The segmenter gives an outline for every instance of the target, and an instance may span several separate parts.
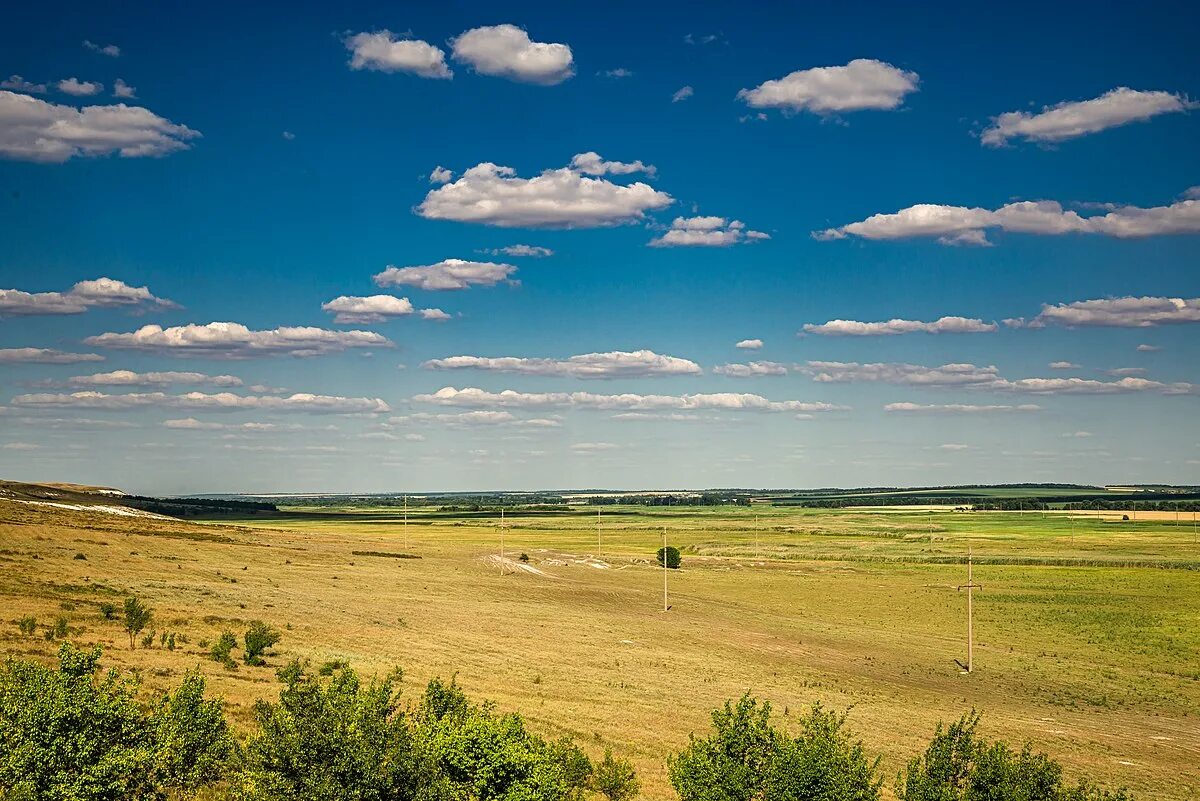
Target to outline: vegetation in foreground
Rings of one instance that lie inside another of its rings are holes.
[[[197,795],[241,801],[286,801],[293,798],[350,801],[579,801],[590,794],[612,801],[629,801],[640,788],[631,764],[607,751],[595,765],[569,737],[551,741],[529,731],[519,713],[499,714],[490,704],[474,704],[454,681],[431,680],[416,705],[401,704],[400,669],[365,683],[348,665],[314,671],[294,660],[276,673],[283,686],[276,702],[260,701],[255,708],[256,730],[243,745],[231,735],[220,700],[205,698],[205,679],[197,670],[188,673],[179,687],[146,706],[137,702],[138,678],[100,669],[101,648],[85,651],[63,642],[56,670],[33,660],[7,659],[0,670],[0,797],[5,801],[151,801]],[[747,695],[712,712],[713,731],[669,759],[670,781],[682,801],[877,801],[883,782],[878,762],[847,729],[847,717],[816,705],[801,717],[794,736],[772,723],[770,705]],[[1129,795],[1065,783],[1059,764],[1027,746],[1016,753],[1003,743],[986,743],[974,733],[979,718],[973,714],[937,731],[925,752],[912,760],[897,781],[897,796],[904,801],[1125,801]]]

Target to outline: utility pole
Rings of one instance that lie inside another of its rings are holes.
[[[968,550],[968,580],[966,584],[957,586],[958,591],[966,589],[968,594],[967,625],[967,656],[966,673],[970,674],[973,670],[973,590],[977,588],[982,589],[982,585],[976,584],[973,580],[973,563],[970,544]]]
[[[756,559],[761,560],[761,551],[759,543],[759,526],[758,515],[755,513],[754,522],[755,539]]]
[[[406,494],[404,497],[404,514],[403,518],[404,546],[405,550],[408,550],[408,498]]]
[[[597,527],[596,531],[597,537],[597,552],[596,550],[597,559],[599,559],[601,555],[601,511],[599,507],[597,509]]]
[[[932,546],[934,538],[933,531],[933,525],[932,518],[933,512],[929,509],[928,516],[929,544]]]
[[[500,535],[501,557],[502,561],[505,557],[504,534],[505,525],[504,510],[503,505],[501,508]]]

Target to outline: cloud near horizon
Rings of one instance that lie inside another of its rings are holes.
[[[155,352],[175,356],[190,356],[238,359],[275,356],[309,357],[339,352],[351,348],[385,348],[393,346],[390,340],[377,333],[357,330],[338,331],[308,326],[283,326],[274,329],[254,331],[242,324],[230,322],[214,322],[203,325],[191,324],[167,328],[157,325],[148,325],[128,333],[106,333],[86,338],[83,343],[108,348]]]
[[[429,360],[421,364],[424,369],[445,370],[474,369],[478,370],[531,375],[562,376],[586,379],[601,379],[660,376],[697,375],[703,372],[700,366],[691,360],[657,354],[648,350],[580,354],[563,359],[541,358],[458,356]]]

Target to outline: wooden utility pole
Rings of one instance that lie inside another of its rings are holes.
[[[968,594],[967,617],[967,656],[966,673],[970,674],[973,670],[973,590],[977,588],[982,589],[982,585],[976,584],[973,579],[973,562],[970,545],[968,545],[968,580],[966,584],[957,586],[958,591],[966,589]]]
[[[662,527],[663,549],[663,613],[669,611],[668,598],[668,560],[666,527]]]
[[[504,533],[505,525],[504,510],[503,505],[501,508],[500,533],[501,560],[505,559]]]
[[[601,555],[601,512],[600,508],[597,508],[597,527],[596,531],[597,537],[597,552],[596,550],[597,559],[599,559]]]
[[[756,553],[756,559],[761,560],[761,551],[759,543],[759,526],[758,515],[756,514],[754,518],[755,543]]]
[[[408,550],[408,499],[406,494],[404,497],[403,529],[404,537],[404,546],[405,550]]]

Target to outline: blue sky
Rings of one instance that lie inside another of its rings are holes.
[[[1095,13],[1090,6],[774,8],[727,4],[610,4],[599,16],[558,4],[441,4],[426,7],[346,3],[271,11],[234,5],[55,5],[10,10],[0,40],[0,476],[102,483],[144,492],[619,487],[896,485],[1048,480],[1111,483],[1200,481],[1200,338],[1200,108],[1200,12],[1181,3]],[[520,244],[550,250],[551,256],[503,250]]]

